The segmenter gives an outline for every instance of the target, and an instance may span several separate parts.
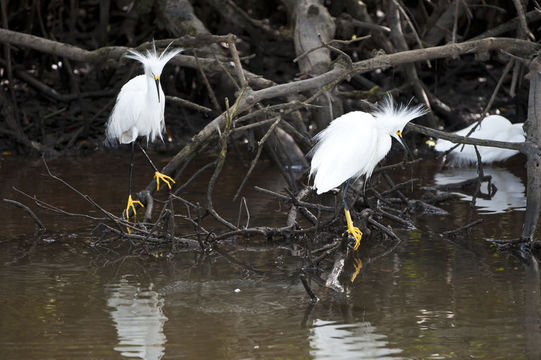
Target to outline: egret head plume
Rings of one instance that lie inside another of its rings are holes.
[[[162,71],[164,67],[172,58],[178,54],[183,51],[183,48],[178,48],[170,50],[169,49],[172,43],[167,46],[162,53],[158,55],[155,45],[154,39],[152,45],[152,51],[148,50],[144,53],[132,49],[128,50],[129,54],[125,57],[141,62],[143,64],[145,73],[149,76],[153,76],[155,80],[160,78]]]
[[[382,104],[378,106],[377,110],[372,114],[377,121],[379,126],[396,139],[401,142],[401,133],[408,122],[418,117],[425,115],[428,111],[426,107],[422,105],[412,106],[402,104],[398,106],[394,105],[392,97],[389,95],[384,99]]]

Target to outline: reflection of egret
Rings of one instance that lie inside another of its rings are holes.
[[[315,359],[394,359],[393,355],[400,353],[401,349],[387,348],[388,342],[384,340],[386,336],[375,332],[376,328],[367,322],[348,324],[343,324],[317,319],[310,330],[310,344],[311,346],[310,355]]]
[[[163,330],[164,324],[167,319],[162,313],[163,301],[156,292],[149,290],[144,290],[139,287],[139,284],[132,284],[126,279],[121,279],[119,283],[111,286],[112,292],[108,300],[108,306],[111,307],[111,316],[114,322],[118,336],[118,345],[114,349],[120,352],[122,356],[129,357],[137,357],[143,359],[160,359],[164,353],[164,346],[166,339]]]
[[[497,115],[490,115],[483,119],[481,123],[469,137],[473,138],[491,140],[511,142],[524,142],[525,136],[522,123],[513,124],[503,116]],[[477,157],[473,145],[460,145],[447,155],[452,165],[459,166],[477,163]],[[492,147],[477,146],[482,162],[487,164],[492,162],[505,160],[519,152],[516,150],[504,149]],[[447,140],[439,139],[436,143],[435,150],[439,152],[445,152],[452,148],[455,144]],[[466,128],[456,132],[454,134],[462,136],[466,136],[477,123],[476,122]]]
[[[384,158],[391,148],[393,136],[407,149],[402,139],[402,130],[409,121],[425,114],[427,110],[421,106],[411,107],[404,106],[394,107],[391,96],[387,96],[383,103],[373,114],[357,111],[347,113],[332,121],[328,127],[315,136],[316,145],[312,151],[313,157],[311,163],[311,175],[314,175],[314,186],[319,194],[326,192],[344,183],[343,196],[344,208],[349,232],[355,237],[356,242],[354,247],[355,251],[359,246],[362,235],[361,231],[353,225],[346,199],[347,188],[351,180],[364,176],[367,180],[371,175],[376,165]]]
[[[106,134],[108,142],[114,142],[118,140],[121,144],[131,144],[131,153],[128,203],[126,207],[126,219],[129,219],[130,208],[136,218],[135,204],[143,205],[140,201],[134,201],[131,194],[132,188],[133,160],[135,141],[140,136],[146,137],[147,141],[154,141],[157,137],[161,139],[164,128],[164,119],[165,97],[160,82],[160,78],[164,65],[183,49],[164,50],[159,56],[157,52],[153,41],[153,51],[148,51],[144,54],[130,49],[127,58],[136,60],[142,63],[144,68],[144,75],[136,76],[125,84],[121,89],[110,117],[107,124]],[[159,180],[164,181],[170,189],[170,183],[173,179],[159,172],[141,146],[142,150],[154,169],[157,186],[159,191]]]
[[[520,178],[517,177],[507,170],[502,168],[489,167],[484,169],[485,175],[490,175],[492,178],[491,182],[497,187],[496,193],[489,199],[485,199],[481,197],[477,197],[476,204],[480,211],[489,214],[495,214],[504,212],[511,209],[516,210],[524,210],[526,204],[525,187]],[[477,169],[471,168],[462,169],[452,168],[448,168],[441,172],[436,174],[434,178],[436,185],[443,185],[461,182],[478,176]],[[487,183],[483,182],[480,190],[483,194],[488,194]],[[472,197],[461,193],[457,193],[465,200],[470,201]]]

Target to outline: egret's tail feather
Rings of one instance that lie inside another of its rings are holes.
[[[110,138],[106,136],[104,141],[103,143],[106,148],[117,148],[119,144],[118,140],[116,139]]]

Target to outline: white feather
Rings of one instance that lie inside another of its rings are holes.
[[[422,106],[411,107],[403,106],[395,107],[390,96],[384,100],[382,105],[372,114],[356,111],[345,114],[332,121],[328,127],[314,137],[316,144],[310,153],[312,156],[310,176],[314,175],[314,186],[319,194],[326,192],[351,178],[356,178],[364,175],[368,179],[371,175],[375,167],[388,153],[392,144],[391,136],[397,137],[396,133],[403,130],[404,126],[413,119],[423,115],[428,111]]]
[[[512,124],[509,120],[502,116],[498,115],[490,115],[483,119],[480,124],[469,137],[473,138],[491,140],[511,142],[525,142],[525,134],[523,128],[523,123]],[[477,163],[477,157],[473,145],[460,145],[447,155],[452,166],[463,166]],[[482,163],[488,164],[493,162],[505,160],[518,153],[518,150],[502,149],[493,147],[477,146],[481,159]],[[435,150],[439,152],[444,152],[456,145],[448,140],[438,139],[435,146]],[[477,123],[474,123],[467,127],[454,133],[461,136],[466,136]]]
[[[157,138],[162,139],[162,133],[165,127],[164,120],[165,98],[159,79],[164,66],[170,60],[183,50],[179,48],[167,51],[170,45],[158,56],[153,42],[153,51],[148,51],[144,54],[131,49],[127,58],[137,60],[143,64],[145,74],[134,77],[121,88],[117,100],[107,124],[106,133],[107,141],[112,142],[118,141],[122,144],[130,143],[136,140],[138,136],[146,137],[147,141],[153,141]]]

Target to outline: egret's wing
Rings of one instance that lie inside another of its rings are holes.
[[[154,141],[156,137],[161,138],[164,127],[164,115],[165,97],[161,86],[159,87],[161,102],[157,102],[158,97],[154,86],[148,89],[148,80],[145,75],[139,75],[129,81],[122,87],[107,125],[106,133],[108,141],[112,141],[117,140],[121,143],[130,143],[135,140],[138,136],[145,136],[147,140]]]
[[[314,183],[318,195],[340,185],[351,177],[362,175],[362,171],[367,167],[371,158],[371,152],[377,139],[377,130],[373,123],[373,117],[369,114],[362,112],[350,112],[336,119],[324,130],[314,137],[317,143],[312,152],[311,174],[315,174]]]
[[[116,103],[107,124],[106,134],[108,141],[113,141],[117,140],[121,143],[129,143],[135,140],[137,136],[137,130],[133,128],[136,126],[139,115],[143,110],[144,104],[144,90],[146,86],[144,75],[139,75],[127,82],[121,89],[117,97]]]

